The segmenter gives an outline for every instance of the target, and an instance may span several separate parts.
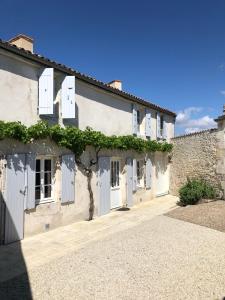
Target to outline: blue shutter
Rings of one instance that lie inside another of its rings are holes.
[[[53,105],[54,85],[54,69],[52,68],[46,68],[42,73],[39,79],[39,115],[46,115],[53,114]]]
[[[133,173],[132,162],[132,158],[127,158],[126,165],[126,170],[127,174],[126,179],[126,190],[127,206],[130,207],[133,205]]]
[[[133,134],[137,135],[137,106],[134,104],[132,104],[132,120]]]
[[[75,76],[66,76],[62,83],[61,98],[62,117],[63,118],[75,118]]]
[[[135,159],[133,159],[133,191],[136,191],[137,187],[137,160]]]
[[[75,201],[75,157],[73,154],[69,154],[67,155],[63,155],[62,157],[61,174],[62,178],[61,195],[61,203],[70,203]]]
[[[160,127],[160,115],[161,114],[157,113],[157,122],[156,126],[157,134],[157,138],[161,138]]]
[[[145,131],[146,137],[151,137],[151,113],[149,109],[146,109],[145,112]]]
[[[6,177],[6,187],[4,195],[6,208],[5,219],[5,244],[7,244],[19,240],[23,239],[24,231],[24,212],[25,190],[25,154],[16,154],[7,156]]]
[[[33,154],[27,154],[26,157],[26,207],[24,208],[28,209],[32,209],[35,208],[35,176],[36,160],[36,156]]]
[[[98,163],[99,165],[98,175],[99,179],[98,183],[99,185],[99,198],[98,213],[99,215],[103,215],[109,213],[110,209],[110,189],[111,191],[110,182],[110,157],[99,157]]]
[[[148,158],[146,162],[146,188],[149,189],[151,188],[152,174],[152,164],[150,158]]]

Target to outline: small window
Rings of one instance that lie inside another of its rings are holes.
[[[48,201],[52,199],[53,193],[53,160],[50,158],[39,158],[41,159],[36,159],[36,167],[35,188],[35,199],[36,203],[48,202]]]

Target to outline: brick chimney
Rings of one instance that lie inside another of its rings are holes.
[[[114,80],[108,83],[108,85],[112,87],[117,89],[122,90],[122,81],[118,80]]]
[[[34,42],[33,38],[27,36],[23,34],[21,34],[17,35],[17,36],[13,38],[8,41],[9,43],[15,45],[20,48],[24,48],[24,49],[29,51],[33,53],[33,42]]]

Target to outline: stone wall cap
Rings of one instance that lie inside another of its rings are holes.
[[[225,120],[225,115],[222,115],[220,116],[216,119],[214,119],[215,122],[222,121],[220,120]]]
[[[203,131],[198,131],[191,133],[181,135],[177,136],[176,136],[170,140],[172,140],[182,138],[187,138],[185,137],[193,136],[206,133],[209,132],[214,132],[218,130],[217,128],[210,128],[212,129],[201,130]]]

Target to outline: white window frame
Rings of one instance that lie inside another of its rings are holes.
[[[140,134],[140,130],[141,124],[142,123],[141,120],[141,113],[140,109],[137,109],[137,134]]]
[[[37,155],[36,160],[40,160],[40,199],[36,199],[36,196],[35,199],[35,203],[36,205],[46,203],[53,202],[54,200],[54,158],[50,156],[38,156]],[[44,160],[51,160],[51,197],[44,198]],[[36,161],[35,163],[35,181],[36,179]],[[35,191],[36,189],[36,183],[35,185]]]
[[[144,159],[137,159],[137,165],[136,169],[137,175],[136,173],[137,183],[137,187],[140,188],[144,188],[145,184],[145,163]],[[139,178],[138,174],[139,170],[138,172],[139,169],[141,173],[141,177]]]
[[[120,159],[116,158],[112,158],[110,162],[110,184],[111,190],[118,189],[120,188],[121,180],[120,175]],[[112,163],[114,163],[115,162],[119,164],[116,166],[116,170],[118,166],[118,170],[119,172],[117,173],[116,174],[116,178],[115,182],[116,180],[116,185],[112,186],[112,172],[114,168],[112,168]],[[118,185],[117,183],[118,181],[119,183]]]

